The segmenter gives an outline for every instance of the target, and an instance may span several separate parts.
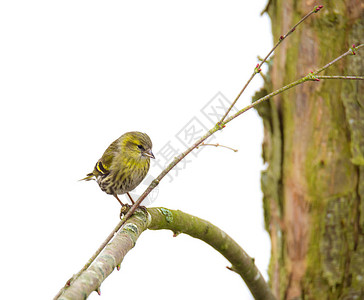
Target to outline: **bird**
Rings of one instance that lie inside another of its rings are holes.
[[[122,206],[125,206],[120,200],[118,196],[126,193],[133,204],[135,203],[129,193],[129,192],[135,189],[142,181],[148,173],[150,166],[150,158],[155,159],[155,157],[152,151],[152,142],[149,136],[145,133],[133,131],[122,135],[112,143],[111,143],[102,156],[96,163],[92,172],[87,174],[85,178],[81,179],[86,181],[95,180],[98,184],[102,191],[115,197]]]

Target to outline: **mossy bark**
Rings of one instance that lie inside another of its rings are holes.
[[[264,194],[264,203],[266,227],[271,237],[272,249],[269,272],[272,289],[278,299],[364,299],[364,85],[362,81],[327,80],[318,82],[308,82],[277,97],[257,109],[263,119],[265,131],[263,155],[268,167],[262,174],[262,187]],[[314,1],[272,0],[267,9],[272,22],[273,37],[275,41],[317,4],[324,4],[324,9],[311,17],[283,42],[275,54],[265,88],[270,92],[322,66],[346,51],[351,45],[364,41],[364,7],[361,1],[340,1],[326,0],[319,3]],[[346,57],[321,75],[364,75],[364,54]]]

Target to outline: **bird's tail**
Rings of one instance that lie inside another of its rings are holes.
[[[87,181],[91,180],[95,180],[95,175],[92,173],[88,173],[90,174],[87,174],[85,178],[78,180],[80,181],[84,180]]]

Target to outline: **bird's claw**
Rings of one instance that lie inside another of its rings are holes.
[[[126,214],[127,214],[130,209],[131,209],[132,205],[126,204],[124,204],[121,208],[120,215],[120,219],[123,219]],[[147,214],[147,208],[144,206],[138,206],[136,210],[136,211],[140,209],[141,210],[142,210],[144,214]]]
[[[133,205],[125,204],[121,207],[120,215],[120,219],[123,219],[124,215],[125,216],[132,206]]]

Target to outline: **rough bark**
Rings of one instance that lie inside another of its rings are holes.
[[[258,111],[263,118],[265,133],[263,156],[268,165],[262,176],[266,228],[271,236],[272,250],[269,272],[272,289],[278,299],[364,299],[364,85],[362,81],[327,80],[318,82],[308,82],[258,107]],[[323,3],[324,9],[312,17],[282,44],[274,56],[266,88],[270,92],[306,74],[343,53],[352,45],[364,41],[364,5],[362,1],[293,1],[272,0],[267,10],[272,22],[273,37],[275,41],[315,5]],[[364,75],[363,55],[349,56],[322,75]]]

